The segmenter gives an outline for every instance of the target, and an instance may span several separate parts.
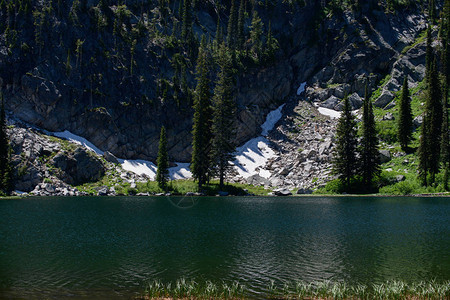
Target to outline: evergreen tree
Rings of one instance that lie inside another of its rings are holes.
[[[333,171],[339,178],[344,187],[347,192],[350,190],[351,180],[356,173],[358,165],[356,156],[357,142],[356,121],[354,116],[351,111],[350,103],[347,96],[344,99],[344,107],[338,122],[336,134],[336,144],[334,152],[333,167]]]
[[[192,133],[193,137],[192,147],[193,149],[191,163],[191,169],[193,176],[198,182],[198,187],[201,191],[202,186],[208,179],[211,172],[211,145],[212,135],[211,131],[212,113],[210,99],[211,95],[210,91],[209,68],[209,54],[207,50],[206,40],[203,35],[199,52],[197,66],[197,84],[194,101],[194,107],[193,129]]]
[[[164,126],[162,126],[160,134],[159,147],[158,152],[157,163],[157,167],[156,180],[158,184],[158,185],[161,189],[166,190],[167,188],[167,184],[169,172],[168,170],[169,164],[168,159],[167,144],[166,131]]]
[[[426,103],[425,105],[424,120],[422,126],[421,137],[419,149],[419,177],[424,185],[431,184],[435,182],[435,175],[439,172],[440,154],[440,143],[442,124],[442,104],[438,73],[436,69],[436,62],[435,59],[431,66],[431,70],[429,72]],[[427,182],[427,175],[430,174],[430,182]]]
[[[368,189],[370,189],[373,182],[373,178],[380,173],[380,164],[378,148],[379,144],[376,127],[375,118],[373,112],[373,108],[372,103],[368,95],[368,88],[366,83],[365,98],[363,108],[362,133],[361,144],[361,151],[360,149],[361,156],[362,172],[363,182]]]
[[[432,23],[434,23],[436,17],[436,13],[435,2],[434,0],[429,0],[429,4],[428,11],[431,24]]]
[[[222,28],[220,22],[220,17],[217,21],[217,25],[215,37],[215,42],[214,40],[215,45],[215,49],[219,49],[219,48],[223,41],[223,33]]]
[[[183,10],[182,21],[181,37],[183,42],[185,42],[189,40],[192,36],[192,18],[191,5],[191,1],[189,0],[184,0]]]
[[[0,93],[1,100],[0,117],[0,177],[0,193],[8,194],[11,190],[11,179],[12,171],[10,163],[9,152],[9,143],[7,135],[6,118],[5,114],[3,94]]]
[[[431,26],[429,25],[428,24],[427,32],[427,36],[426,55],[426,64],[425,77],[428,82],[429,72],[431,69],[431,65],[433,61],[433,57],[432,40]]]
[[[442,95],[443,102],[442,100],[443,112],[442,132],[441,143],[441,154],[442,166],[444,170],[444,188],[448,191],[448,183],[450,163],[450,143],[449,134],[450,134],[449,130],[448,109],[448,88],[446,83],[444,79]]]
[[[448,87],[450,84],[450,70],[449,66],[450,58],[450,49],[449,45],[450,41],[450,0],[445,0],[444,4],[442,22],[441,21],[442,27],[442,51],[441,56],[442,72],[445,78],[445,82]]]
[[[399,104],[398,131],[398,139],[400,144],[403,151],[407,151],[408,145],[412,138],[412,116],[409,91],[407,76],[406,74],[403,85],[402,92]]]
[[[236,17],[237,12],[236,11],[235,0],[231,0],[231,5],[229,17],[228,21],[227,34],[227,44],[228,48],[234,50],[236,49],[237,39],[237,15]]]
[[[254,10],[251,25],[250,37],[252,46],[251,45],[251,50],[256,61],[260,61],[262,52],[263,46],[262,36],[263,34],[263,23],[261,19],[258,15],[256,10]]]
[[[269,60],[270,61],[272,61],[274,59],[275,53],[278,48],[278,41],[273,37],[271,27],[271,22],[269,22],[269,25],[267,37],[266,42],[267,40],[266,54]]]
[[[245,17],[245,0],[241,0],[240,3],[239,11],[238,15],[237,32],[237,48],[241,50],[242,50],[245,42],[245,33],[244,29]]]
[[[235,135],[235,123],[234,125],[236,106],[233,93],[234,85],[232,66],[232,60],[230,52],[223,42],[219,50],[219,61],[220,71],[217,77],[217,82],[214,90],[213,105],[213,121],[212,125],[213,139],[213,156],[215,160],[215,165],[219,176],[220,186],[223,189],[225,173],[229,166],[229,161],[233,158],[232,153],[235,149],[234,141]]]

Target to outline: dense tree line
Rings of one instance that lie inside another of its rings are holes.
[[[419,158],[419,164],[418,168],[420,181],[424,186],[436,184],[436,176],[441,170],[444,171],[444,187],[448,189],[449,148],[448,105],[448,91],[449,73],[448,66],[449,48],[450,16],[450,1],[446,0],[444,6],[440,21],[440,34],[441,46],[435,50],[432,46],[432,34],[431,27],[434,22],[435,12],[430,11],[430,23],[427,32],[426,65],[426,89],[425,108],[423,116],[423,121],[420,138],[420,145],[418,150]],[[430,7],[434,7],[434,1],[430,1]]]

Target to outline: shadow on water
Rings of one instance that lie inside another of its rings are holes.
[[[192,197],[38,198],[0,201],[0,296],[7,295],[58,295],[62,293],[83,294],[83,291],[109,291],[115,295],[132,295],[142,289],[146,281],[157,279],[167,283],[182,278],[192,279],[198,282],[241,282],[254,294],[265,292],[271,280],[278,284],[290,281],[305,281],[328,280],[352,283],[384,282],[393,279],[409,282],[450,279],[450,198],[437,198],[303,197],[281,198],[259,197],[197,197]]]

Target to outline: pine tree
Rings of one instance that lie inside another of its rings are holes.
[[[276,51],[278,48],[278,41],[273,37],[271,27],[271,22],[269,22],[269,26],[267,36],[266,42],[267,40],[266,54],[270,62],[271,61],[274,59],[274,58]]]
[[[237,20],[236,11],[235,0],[231,0],[231,5],[229,17],[228,21],[227,34],[227,44],[228,48],[234,50],[236,49],[237,39]]]
[[[220,187],[223,189],[225,173],[229,166],[229,161],[232,160],[232,153],[235,149],[234,141],[235,133],[235,123],[234,125],[236,107],[233,90],[234,88],[234,83],[232,69],[232,61],[230,52],[223,42],[219,50],[219,62],[220,70],[214,91],[213,104],[213,121],[212,125],[213,139],[213,156],[215,160],[214,164],[216,167],[220,182]]]
[[[258,15],[256,10],[254,10],[251,25],[250,37],[252,45],[251,50],[253,54],[256,61],[259,61],[261,58],[263,46],[262,36],[263,34],[263,23],[261,19]]]
[[[356,156],[357,142],[356,121],[354,116],[351,111],[350,103],[347,96],[344,99],[344,107],[338,122],[336,134],[336,144],[334,152],[333,165],[333,171],[339,178],[344,187],[347,192],[350,190],[351,180],[356,173],[358,165]]]
[[[408,145],[412,138],[412,116],[410,98],[408,84],[407,76],[406,74],[403,85],[402,92],[399,104],[398,131],[398,139],[401,147],[403,151],[408,151]]]
[[[448,191],[448,183],[450,163],[450,141],[449,134],[450,134],[449,130],[448,109],[448,88],[446,83],[444,79],[442,92],[442,96],[443,102],[442,100],[443,114],[442,130],[441,145],[441,154],[442,166],[444,170],[444,188]]]
[[[238,14],[237,33],[237,48],[242,51],[245,41],[245,33],[244,29],[245,17],[245,0],[241,0]]]
[[[191,38],[192,34],[192,18],[191,5],[191,1],[189,0],[184,0],[183,10],[182,21],[181,37],[184,42],[188,41]]]
[[[432,23],[434,23],[436,17],[436,13],[435,2],[434,0],[429,0],[429,4],[428,11],[431,24]]]
[[[421,180],[423,185],[433,184],[435,180],[435,175],[439,172],[440,156],[440,143],[442,124],[442,102],[438,73],[436,67],[436,60],[431,65],[431,69],[429,72],[426,102],[421,134],[419,150],[419,177]],[[430,181],[427,183],[427,177],[430,173]]]
[[[361,159],[362,175],[365,186],[369,189],[371,188],[373,182],[373,178],[380,173],[380,165],[378,149],[379,142],[378,139],[372,103],[368,95],[368,88],[366,83],[365,98],[363,108],[362,131],[361,146],[360,151],[361,155]]]
[[[217,21],[217,25],[216,30],[215,39],[214,41],[215,49],[219,49],[219,48],[223,41],[223,33],[220,21],[220,17]]]
[[[197,84],[194,101],[194,107],[193,129],[192,133],[193,137],[192,147],[193,149],[191,163],[191,169],[193,176],[198,182],[198,187],[200,191],[203,184],[206,183],[211,172],[211,145],[212,135],[211,131],[212,111],[210,100],[211,95],[210,91],[209,68],[209,54],[207,50],[206,40],[203,35],[199,52],[197,66]]]
[[[1,100],[0,117],[0,177],[0,193],[8,194],[11,190],[11,179],[12,171],[10,163],[9,152],[9,143],[7,135],[6,118],[5,114],[3,94],[0,93]]]
[[[158,185],[161,189],[166,190],[167,188],[167,184],[169,172],[168,170],[169,164],[168,159],[167,144],[166,131],[164,126],[162,126],[160,134],[159,147],[158,152],[157,163],[157,167],[156,180],[158,184]]]
[[[450,49],[449,45],[450,41],[450,0],[445,0],[444,4],[442,22],[442,54],[441,56],[442,72],[445,78],[445,82],[448,87],[450,84],[450,69],[449,65],[450,59]]]
[[[431,26],[429,24],[428,26],[427,31],[427,35],[426,54],[426,64],[425,77],[427,81],[428,79],[431,68],[431,65],[433,61],[433,57],[432,40]]]

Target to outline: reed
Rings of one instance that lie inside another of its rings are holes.
[[[434,280],[426,282],[411,283],[411,284],[396,280],[368,285],[360,284],[351,285],[343,282],[319,281],[308,283],[300,281],[296,282],[291,282],[278,285],[273,281],[269,282],[264,292],[260,294],[253,294],[243,285],[237,282],[216,284],[210,281],[203,283],[199,283],[192,280],[180,279],[173,283],[164,284],[160,281],[152,281],[147,284],[145,290],[139,299],[250,299],[254,298],[275,299],[358,299],[366,300],[373,299],[399,300],[397,299],[420,300],[439,300],[450,299],[450,281],[438,282]]]

